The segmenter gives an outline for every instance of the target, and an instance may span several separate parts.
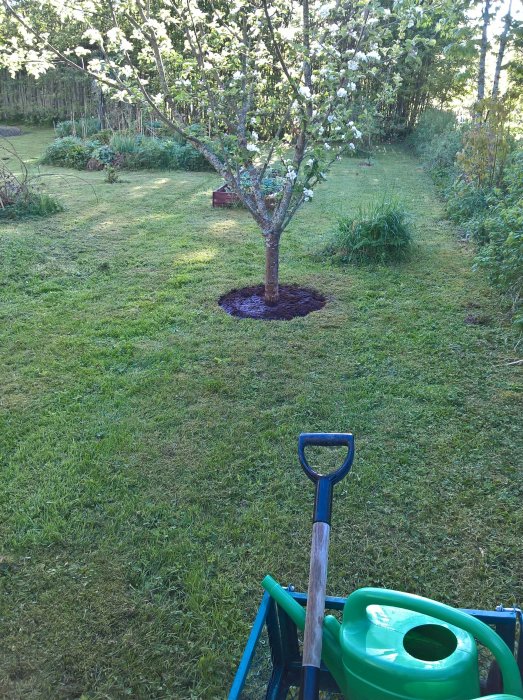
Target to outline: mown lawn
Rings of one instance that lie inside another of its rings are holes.
[[[51,218],[0,225],[1,284],[0,369],[1,377],[0,696],[8,698],[224,698],[261,596],[260,580],[266,572],[301,589],[306,588],[313,488],[297,466],[296,441],[300,431],[354,431],[357,449],[352,475],[338,489],[335,500],[328,591],[339,596],[366,584],[400,588],[471,608],[523,602],[522,570],[521,387],[511,332],[497,297],[471,268],[473,251],[459,242],[417,161],[391,146],[370,169],[345,159],[283,237],[281,280],[316,287],[329,297],[325,309],[289,323],[231,319],[217,306],[217,298],[232,287],[260,283],[263,266],[262,240],[244,211],[212,210],[209,199],[218,177],[207,173],[140,172],[123,174],[121,184],[104,184],[103,175],[46,168],[48,188],[58,193],[67,210]],[[344,269],[327,264],[316,255],[338,215],[386,191],[402,196],[416,221],[416,248],[412,260],[399,266]],[[29,160],[40,155],[51,132],[40,131],[12,140]],[[469,315],[481,316],[480,326],[464,323]]]

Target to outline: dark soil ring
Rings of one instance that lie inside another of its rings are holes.
[[[229,314],[237,317],[270,320],[289,320],[293,318],[305,316],[311,312],[323,308],[326,302],[326,298],[315,290],[292,285],[281,285],[279,289],[279,300],[276,305],[270,306],[264,301],[264,284],[240,289],[233,289],[219,299],[219,305]]]

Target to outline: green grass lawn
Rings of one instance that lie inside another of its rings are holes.
[[[338,487],[335,497],[328,592],[341,596],[362,585],[392,586],[469,608],[523,602],[521,539],[523,528],[521,464],[521,385],[510,327],[481,273],[472,272],[473,250],[459,243],[427,176],[409,154],[390,146],[370,169],[344,159],[309,205],[304,206],[282,239],[281,280],[320,289],[329,298],[325,310],[285,323],[229,318],[216,302],[230,288],[262,282],[263,241],[245,211],[211,209],[211,191],[220,180],[210,173],[123,172],[121,184],[105,184],[102,173],[81,173],[45,167],[47,189],[58,194],[66,210],[50,218],[0,225],[1,286],[0,399],[0,587],[0,696],[8,698],[224,698],[262,593],[260,581],[266,572],[303,590],[307,583],[313,488],[297,465],[296,442],[300,431],[353,431],[357,450],[352,475]],[[400,195],[414,216],[416,248],[411,260],[396,267],[332,267],[317,256],[338,215],[385,193]],[[39,130],[13,141],[31,164],[40,155],[52,132]],[[470,313],[484,317],[482,326],[463,322]]]

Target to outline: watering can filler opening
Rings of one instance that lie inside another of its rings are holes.
[[[468,700],[480,695],[477,646],[473,637],[464,630],[424,614],[389,605],[374,603],[358,610],[359,614],[350,618],[346,614],[339,632],[340,654],[348,695],[356,700],[382,700],[410,698],[418,700],[428,700],[433,698],[453,700]]]

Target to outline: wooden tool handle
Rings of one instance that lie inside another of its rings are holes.
[[[321,664],[321,658],[323,623],[325,603],[328,557],[330,525],[324,522],[317,522],[313,523],[309,580],[307,609],[304,636],[304,644],[303,665],[319,668]]]

